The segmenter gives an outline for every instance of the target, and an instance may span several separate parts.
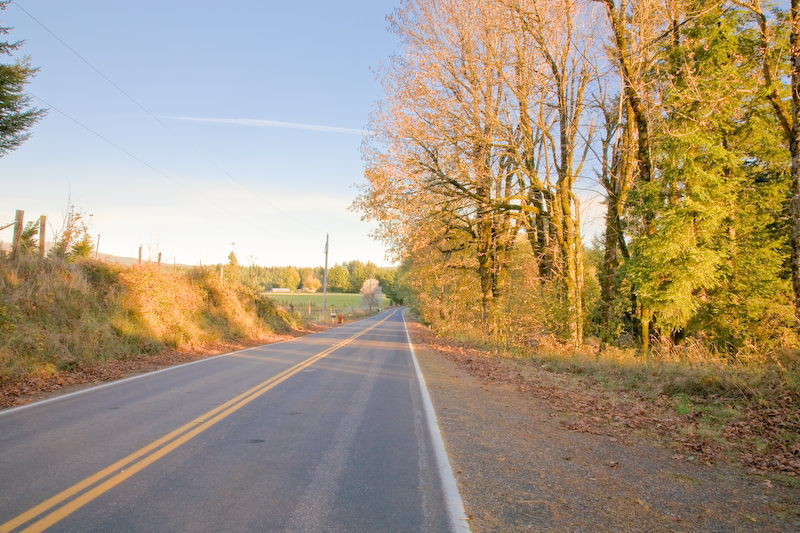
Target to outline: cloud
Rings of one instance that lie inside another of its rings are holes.
[[[373,133],[368,130],[345,128],[328,126],[293,123],[266,120],[250,119],[207,118],[199,117],[182,117],[167,116],[159,118],[177,120],[229,124],[247,126],[296,129],[303,129],[323,132],[352,134],[361,135],[369,135]]]

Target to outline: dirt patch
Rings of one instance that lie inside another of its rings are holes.
[[[328,324],[310,324],[303,329],[295,330],[285,334],[274,334],[263,338],[208,345],[198,349],[187,351],[168,349],[153,355],[144,354],[87,367],[77,363],[75,368],[50,375],[41,375],[29,376],[24,379],[0,384],[0,408],[4,408],[27,404],[58,394],[63,394],[80,389],[92,384],[117,380],[139,374],[247,348],[284,341],[293,338],[326,330],[335,326]]]
[[[443,341],[416,323],[408,324],[430,392],[473,531],[604,532],[671,532],[678,531],[729,532],[800,531],[800,491],[749,473],[741,466],[728,464],[708,441],[680,430],[687,423],[665,403],[656,406],[633,394],[620,397],[562,375],[534,376],[536,370],[501,361],[497,357]]]

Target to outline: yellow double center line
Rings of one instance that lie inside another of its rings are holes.
[[[51,526],[167,454],[287,379],[388,320],[393,313],[372,326],[284,371],[197,418],[95,474],[56,495],[35,507],[0,526],[0,533],[7,533],[19,527],[76,495],[80,495],[40,519],[22,531],[22,533],[40,532]],[[94,485],[104,479],[99,485]]]

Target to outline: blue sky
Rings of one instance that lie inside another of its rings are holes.
[[[74,205],[91,217],[91,235],[100,234],[100,252],[131,257],[143,246],[145,256],[161,253],[164,261],[191,264],[225,262],[233,249],[242,264],[321,266],[326,232],[331,236],[330,264],[355,259],[387,265],[381,244],[368,237],[371,226],[347,210],[363,180],[359,148],[371,107],[383,94],[374,73],[394,52],[397,38],[387,32],[385,18],[400,1],[370,0],[285,2],[273,0],[212,2],[177,0],[140,0],[136,2],[21,0],[0,13],[1,26],[13,26],[9,40],[25,39],[23,51],[41,71],[27,88],[49,112],[24,146],[0,159],[0,226],[12,221],[16,209],[24,209],[28,221],[46,214],[53,228],[58,230],[70,196]],[[10,230],[1,231],[0,240],[10,242]]]

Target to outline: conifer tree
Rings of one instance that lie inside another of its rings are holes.
[[[25,92],[25,87],[32,77],[36,75],[38,69],[31,66],[30,58],[25,56],[12,63],[0,63],[0,157],[17,148],[29,138],[30,134],[28,130],[44,116],[47,111],[31,106],[31,96]],[[0,54],[10,57],[20,50],[25,41],[0,41]],[[5,10],[12,1],[0,1],[0,11]],[[0,27],[0,35],[8,35],[12,28]]]

